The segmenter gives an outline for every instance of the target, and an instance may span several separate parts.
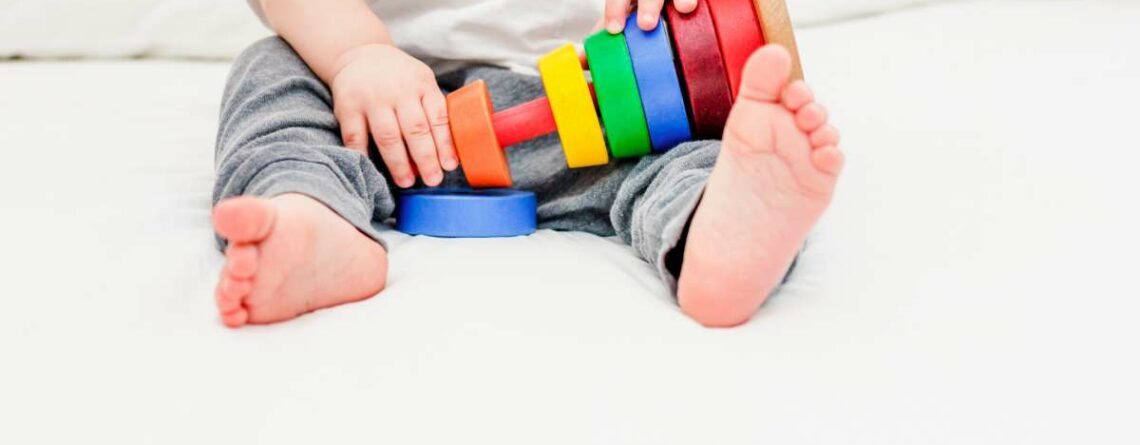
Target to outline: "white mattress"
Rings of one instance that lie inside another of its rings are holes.
[[[1137,260],[1140,144],[1135,140],[1140,71],[1140,7],[1132,2],[959,3],[801,31],[806,71],[843,131],[850,162],[834,207],[809,245],[794,279],[749,324],[734,330],[704,330],[681,315],[648,266],[617,242],[583,234],[544,232],[522,239],[449,241],[391,235],[391,287],[369,301],[317,313],[287,324],[228,331],[217,320],[211,294],[222,259],[212,244],[209,220],[213,135],[225,64],[162,62],[0,63],[0,247],[0,443],[643,443],[647,444],[826,443],[1136,443],[1140,410]]]

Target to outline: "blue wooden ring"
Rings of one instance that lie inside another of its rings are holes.
[[[669,36],[664,19],[660,19],[655,29],[648,32],[639,29],[636,22],[637,14],[631,14],[627,21],[624,33],[632,62],[645,113],[652,146],[655,152],[667,151],[678,144],[692,139],[692,135],[684,98],[677,72]]]
[[[423,235],[445,238],[485,238],[523,236],[533,233],[536,229],[536,197],[534,193],[509,189],[472,190],[468,189],[422,189],[402,192],[397,198],[397,230],[412,235]]]

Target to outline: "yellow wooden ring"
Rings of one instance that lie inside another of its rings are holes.
[[[577,51],[572,45],[568,44],[547,54],[539,60],[538,66],[556,123],[568,166],[574,168],[603,165],[608,163],[609,159],[601,128],[592,97],[590,93]]]

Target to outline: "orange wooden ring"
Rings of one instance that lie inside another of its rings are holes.
[[[478,80],[449,94],[447,100],[450,127],[454,145],[458,153],[460,162],[469,185],[474,188],[505,188],[513,185],[508,162],[505,154],[497,139],[493,125],[493,107],[490,94],[484,81]]]

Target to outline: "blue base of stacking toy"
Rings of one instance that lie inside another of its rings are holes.
[[[469,189],[423,189],[403,192],[397,199],[397,230],[409,234],[448,238],[475,238],[508,237],[528,235],[536,230],[536,198],[535,193],[508,189],[473,190]]]

